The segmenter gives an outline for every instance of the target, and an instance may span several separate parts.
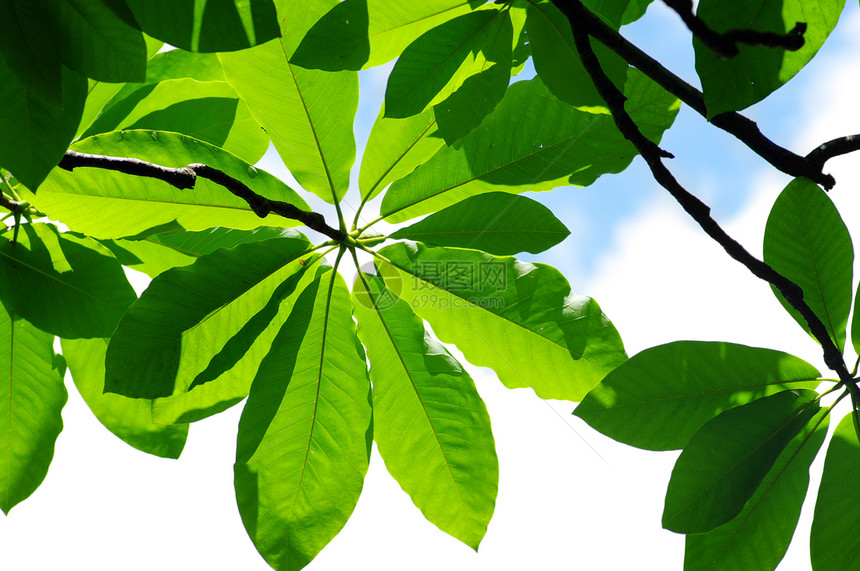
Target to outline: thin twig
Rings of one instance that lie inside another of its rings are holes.
[[[164,181],[181,190],[194,188],[198,176],[219,184],[236,196],[246,201],[254,213],[261,218],[273,213],[286,218],[300,221],[306,226],[323,234],[341,243],[347,235],[341,230],[333,228],[326,223],[322,214],[305,211],[289,203],[271,200],[256,193],[240,181],[215,168],[200,163],[178,168],[167,167],[131,158],[113,157],[68,151],[58,165],[69,172],[78,167],[90,167],[117,171],[127,174],[153,178]]]
[[[837,373],[843,381],[850,382],[851,377],[840,352],[829,336],[826,327],[805,302],[801,288],[752,255],[739,243],[726,233],[712,217],[708,206],[684,188],[662,162],[663,151],[644,136],[624,109],[625,97],[606,76],[591,48],[586,16],[591,13],[577,0],[564,2],[563,12],[569,19],[577,49],[584,67],[589,74],[598,92],[606,102],[620,131],[636,148],[648,165],[656,181],[666,189],[707,234],[721,245],[730,256],[742,264],[757,277],[772,284],[781,294],[805,319],[813,335],[823,347],[825,364]]]
[[[616,31],[587,10],[580,16],[582,25],[587,28],[589,34],[613,51],[702,116],[708,119],[707,110],[702,93],[694,87],[684,81],[623,37]],[[835,185],[835,179],[830,175],[822,172],[823,164],[819,165],[776,144],[761,133],[756,123],[748,118],[736,112],[727,112],[715,116],[709,119],[713,125],[733,135],[778,170],[793,177],[805,176],[829,190]],[[571,5],[578,4],[578,0],[553,0],[554,4],[567,15]]]
[[[799,50],[804,44],[804,34],[808,25],[798,22],[792,30],[784,34],[768,32],[762,32],[750,29],[735,29],[720,33],[708,27],[706,23],[694,13],[692,0],[664,0],[665,4],[677,13],[693,35],[719,56],[727,59],[739,55],[738,43],[794,51]]]

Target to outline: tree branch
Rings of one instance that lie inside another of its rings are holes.
[[[590,45],[587,15],[591,13],[577,0],[564,2],[562,10],[570,21],[576,46],[584,67],[589,74],[598,92],[606,102],[620,131],[636,148],[648,165],[656,181],[665,188],[710,237],[719,243],[730,256],[742,264],[757,277],[772,284],[782,295],[805,319],[813,335],[823,347],[825,364],[837,373],[842,380],[849,382],[851,376],[839,350],[830,338],[825,326],[803,299],[803,292],[800,287],[777,272],[767,264],[751,255],[743,246],[726,233],[712,217],[708,206],[684,188],[675,178],[662,161],[665,152],[644,136],[624,109],[625,97],[611,82],[602,69]]]
[[[721,34],[709,28],[694,12],[692,0],[664,0],[664,3],[677,13],[693,35],[719,56],[723,58],[732,58],[739,54],[738,43],[794,51],[799,50],[804,44],[804,34],[807,27],[806,23],[798,22],[792,30],[784,34],[765,32],[748,29],[733,29]]]
[[[827,161],[832,158],[860,150],[860,135],[850,135],[831,140],[824,143],[809,153],[806,157],[807,161],[821,169]]]
[[[330,227],[320,213],[305,211],[289,203],[271,200],[256,193],[240,181],[215,168],[202,164],[192,164],[185,167],[175,168],[166,167],[132,158],[114,157],[81,153],[68,150],[58,165],[69,172],[78,167],[91,167],[117,171],[127,174],[153,178],[164,181],[181,190],[194,188],[197,177],[205,178],[222,186],[236,196],[246,201],[254,213],[261,218],[273,213],[289,219],[298,220],[306,226],[323,234],[340,243],[346,238],[344,231]]]
[[[702,93],[684,81],[623,37],[586,9],[580,16],[580,24],[586,28],[588,33],[678,98],[692,109],[707,119],[707,111]],[[733,135],[778,170],[793,177],[805,176],[829,190],[835,185],[835,180],[831,175],[822,173],[823,165],[819,165],[776,144],[762,134],[755,122],[737,112],[729,112],[714,116],[710,121],[715,126]],[[569,10],[573,4],[579,4],[578,0],[553,0],[554,4],[570,18]]]

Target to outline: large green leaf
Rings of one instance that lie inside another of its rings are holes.
[[[575,109],[551,95],[539,78],[512,84],[501,102],[479,127],[461,140],[456,147],[443,147],[424,164],[390,187],[382,202],[381,213],[390,222],[399,222],[423,214],[439,210],[469,196],[492,191],[518,192],[544,190],[571,184],[584,186],[590,184],[603,174],[620,172],[629,165],[636,153],[634,147],[620,134],[610,116],[591,114]],[[670,126],[677,111],[677,100],[636,70],[631,70],[624,90],[628,98],[626,108],[645,134],[655,140]]]
[[[432,523],[477,550],[493,512],[498,487],[498,463],[487,410],[468,374],[441,344],[426,333],[422,320],[412,312],[408,304],[388,291],[381,278],[361,273],[354,286],[353,297],[359,337],[367,349],[373,386],[374,437],[388,470]]]
[[[303,187],[331,203],[338,202],[349,189],[349,175],[356,153],[353,124],[358,104],[358,76],[353,72],[332,73],[303,69],[288,62],[281,40],[275,40],[264,45],[240,52],[219,55],[227,79],[248,105],[253,115],[268,134],[290,172]]]
[[[798,389],[778,393],[726,411],[704,424],[690,439],[676,462],[668,487],[663,516],[663,528],[682,533],[702,533],[707,532],[737,516],[756,491],[787,445],[819,411],[816,392],[805,389]]]
[[[221,82],[225,81],[219,60],[215,54],[191,52],[180,50],[158,51],[163,44],[147,37],[148,57],[144,84],[153,84],[168,80],[190,78],[202,82]],[[97,82],[91,80],[83,115],[76,135],[76,139],[87,131],[102,112],[131,95],[142,87],[140,83],[120,84]],[[114,121],[120,120],[114,117]]]
[[[105,427],[122,440],[137,449],[157,456],[169,458],[178,458],[184,447],[188,430],[187,425],[166,426],[154,424],[152,418],[152,403],[147,399],[132,399],[119,395],[104,392],[105,367],[104,362],[108,339],[82,339],[76,340],[62,339],[62,351],[77,389],[93,413]]]
[[[147,47],[143,36],[135,27],[134,17],[122,0],[58,0],[55,15],[58,21],[60,54],[65,65],[95,80],[109,82],[143,81],[146,75]]]
[[[384,63],[398,56],[412,41],[423,33],[483,3],[483,0],[417,0],[407,3],[391,2],[387,0],[347,0],[337,5],[312,27],[293,54],[291,60],[296,64],[306,68],[334,71],[363,69]]]
[[[356,335],[349,292],[337,271],[325,270],[300,296],[293,311],[273,342],[271,352],[261,364],[239,424],[235,473],[236,497],[243,523],[258,550],[272,567],[279,570],[303,569],[341,529],[352,512],[360,494],[368,464],[372,438],[370,392],[364,353]]]
[[[513,28],[508,12],[491,7],[457,17],[430,30],[411,43],[399,57],[389,77],[385,98],[385,115],[394,118],[408,117],[425,111],[427,107],[437,104],[436,113],[440,131],[449,143],[460,138],[480,123],[502,98],[510,80],[513,37]]]
[[[60,219],[72,229],[99,238],[118,238],[143,235],[168,223],[191,232],[218,226],[252,230],[263,223],[247,203],[216,183],[198,177],[194,189],[179,190],[163,181],[94,168],[82,167],[70,172],[56,168],[37,195],[27,194],[27,199],[43,212],[56,219]],[[75,151],[102,155],[137,158],[168,167],[181,167],[196,163],[202,163],[222,171],[269,199],[287,202],[307,211],[308,207],[298,194],[276,178],[229,153],[199,140],[173,133],[142,131],[123,131],[94,136],[73,145]],[[294,226],[299,222],[271,215],[264,220],[267,225]]]
[[[679,341],[650,348],[635,355],[612,372],[584,398],[574,413],[598,431],[626,444],[652,450],[680,449],[704,423],[726,410],[787,389],[796,388],[814,389],[818,384],[819,372],[811,365],[792,355],[772,350],[720,342]]]
[[[398,243],[381,249],[380,253],[387,261],[378,264],[388,288],[411,305],[414,311],[429,322],[440,339],[455,344],[474,365],[492,367],[503,383],[509,388],[532,387],[539,397],[578,401],[611,370],[626,359],[621,339],[614,327],[591,298],[572,294],[567,280],[555,269],[546,265],[525,263],[509,257],[494,257],[479,251],[427,247],[421,244]]]
[[[696,69],[702,84],[709,118],[724,112],[742,109],[761,100],[789,80],[812,59],[835,26],[844,7],[845,0],[820,0],[813,2],[798,0],[702,0],[697,6],[697,15],[711,28],[719,32],[740,27],[764,32],[785,33],[794,28],[797,23],[807,23],[803,47],[795,52],[757,46],[739,45],[740,54],[730,58],[721,58],[701,42],[695,39]]]
[[[527,31],[535,69],[542,81],[553,95],[571,105],[579,107],[586,111],[608,113],[605,102],[598,93],[588,73],[583,66],[575,45],[570,23],[566,16],[548,0],[528,5]],[[623,87],[627,74],[628,65],[624,60],[597,41],[593,41],[592,46],[604,71],[616,86]],[[620,13],[616,13],[617,19],[620,20]]]
[[[384,104],[371,130],[361,163],[359,178],[359,186],[363,200],[370,200],[379,194],[392,182],[405,176],[433,155],[444,145],[444,141],[438,133],[433,109],[404,119],[397,119],[384,117]]]
[[[832,201],[816,184],[806,178],[798,178],[791,182],[778,197],[767,220],[764,239],[764,261],[775,270],[801,287],[804,300],[824,324],[831,338],[840,350],[844,348],[846,327],[852,299],[852,280],[853,246],[847,229]],[[805,319],[772,287],[779,300],[796,321],[809,333]]]
[[[471,197],[433,214],[410,226],[397,230],[390,238],[403,238],[440,246],[471,248],[496,255],[511,255],[521,252],[539,253],[559,243],[570,234],[566,227],[543,205],[529,198],[505,193],[488,193]]]
[[[194,264],[169,270],[159,275],[122,318],[107,350],[105,390],[136,398],[158,398],[186,392],[193,387],[211,382],[226,374],[219,384],[246,383],[268,348],[258,337],[268,328],[303,273],[299,260],[311,247],[305,236],[296,233],[291,236],[242,245],[200,257]]]
[[[0,299],[8,309],[43,330],[65,338],[110,337],[126,308],[137,298],[118,262],[106,248],[94,240],[69,233],[62,234],[51,224],[21,224],[17,243],[12,243],[13,231],[8,230],[0,236]]]
[[[261,227],[250,230],[239,230],[221,227],[195,232],[182,232],[152,235],[140,240],[105,240],[101,242],[117,257],[121,264],[154,277],[171,268],[189,265],[202,256],[223,248],[231,248],[240,244],[261,241],[287,235],[288,230],[274,227]]]
[[[268,149],[269,140],[231,86],[223,81],[203,82],[188,78],[182,78],[145,85],[130,91],[124,91],[108,104],[101,114],[83,134],[84,138],[112,131],[142,129],[176,132],[201,140],[228,151],[254,165]]]
[[[783,557],[790,543],[798,521],[809,483],[809,468],[826,436],[829,410],[821,410],[792,440],[778,458],[756,491],[736,517],[707,533],[686,535],[685,569],[692,571],[703,569],[719,571],[756,570],[773,571]]]
[[[269,304],[253,316],[210,362],[205,371],[196,377],[189,391],[153,400],[152,409],[153,421],[159,423],[171,423],[194,422],[225,410],[247,396],[259,363],[271,348],[273,339],[293,308],[299,295],[314,278],[313,266],[321,259],[315,255],[293,262],[290,269],[293,273],[276,289]],[[249,342],[246,335],[257,335],[256,340],[234,367],[213,381],[213,373],[225,368],[238,358]],[[274,305],[283,297],[278,307]],[[247,320],[248,316],[244,314],[243,319]],[[265,325],[265,329],[257,333]]]
[[[828,447],[814,513],[810,542],[812,568],[816,571],[824,571],[855,568],[860,554],[860,536],[857,532],[860,527],[860,512],[856,509],[860,498],[860,446],[852,417],[849,413],[838,424]]]
[[[0,165],[12,172],[18,180],[32,189],[36,189],[60,159],[74,136],[83,111],[87,84],[86,79],[64,67],[62,74],[62,97],[61,104],[54,105],[20,82],[0,55],[0,134]]]
[[[59,41],[59,32],[56,19],[52,17],[52,13],[57,7],[53,1],[37,0],[0,0],[0,68],[8,67],[11,75],[17,76],[16,84],[21,83],[20,89],[32,94],[47,104],[62,107],[64,92]],[[6,77],[0,77],[0,85],[6,84]],[[3,110],[8,109],[4,100]],[[7,116],[15,117],[14,112]]]
[[[32,494],[44,479],[53,456],[55,442],[63,427],[61,411],[67,399],[67,392],[63,383],[65,368],[61,358],[53,353],[53,336],[37,329],[27,322],[8,313],[0,305],[0,428],[4,436],[0,440],[0,508],[5,513]]]
[[[487,115],[491,113],[505,95],[513,69],[514,27],[510,10],[505,10],[492,23],[492,27],[488,28],[479,52],[466,60],[474,63],[465,69],[461,68],[455,76],[455,83],[462,82],[456,90],[434,107],[439,132],[444,138],[447,144],[453,145],[480,124]]]
[[[487,43],[492,40],[492,33],[502,18],[498,7],[492,6],[488,9],[480,10],[454,18],[426,32],[409,45],[398,58],[388,78],[385,96],[385,117],[402,118],[421,113],[430,106],[444,99],[458,88],[466,78],[480,71],[487,62],[482,53]]]
[[[179,48],[192,51],[213,52],[240,50],[271,40],[280,34],[274,3],[270,0],[215,1],[197,0],[126,0],[142,30],[152,36]]]

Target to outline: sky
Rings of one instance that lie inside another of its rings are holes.
[[[662,502],[676,454],[642,451],[611,441],[571,415],[573,403],[540,401],[530,390],[505,390],[489,369],[467,366],[490,412],[500,465],[499,493],[494,517],[477,554],[428,523],[386,471],[375,449],[360,502],[347,525],[307,569],[458,570],[538,569],[553,570],[682,569],[684,537],[661,529]],[[245,534],[234,502],[232,471],[240,406],[193,425],[181,460],[158,459],[133,450],[104,429],[90,413],[67,378],[70,395],[52,466],[42,487],[0,521],[0,569],[27,571],[72,567],[93,570],[268,569]],[[756,280],[699,231],[672,199],[653,182],[639,158],[624,174],[604,177],[587,189],[569,188],[528,195],[549,205],[573,233],[565,242],[543,254],[523,259],[544,261],[562,270],[576,293],[593,296],[620,331],[630,356],[653,345],[684,339],[729,341],[791,352],[824,369],[817,346],[782,309],[767,285]],[[662,144],[678,156],[668,164],[682,183],[712,206],[715,218],[753,253],[760,256],[764,226],[770,206],[789,179],[685,108]],[[853,113],[860,74],[860,9],[851,1],[833,37],[794,82],[744,113],[758,121],[765,134],[802,154],[831,137],[860,132],[860,122]],[[689,37],[675,16],[655,1],[642,22],[624,33],[689,81],[695,81]],[[860,236],[857,159],[848,155],[827,164],[838,184],[831,193],[851,231]],[[362,74],[362,105],[356,131],[361,142],[377,113],[386,68]],[[811,514],[808,501],[793,543],[780,571],[809,569],[808,536]],[[813,467],[813,489],[820,474],[823,450]]]

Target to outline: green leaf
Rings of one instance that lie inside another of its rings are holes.
[[[389,77],[385,97],[386,104],[385,116],[395,118],[403,118],[423,112],[428,107],[444,100],[462,86],[469,78],[495,68],[501,72],[493,75],[501,77],[501,92],[495,99],[493,106],[500,100],[509,82],[512,44],[512,29],[510,18],[493,4],[487,8],[460,16],[443,23],[423,34],[408,46],[398,58]],[[496,82],[491,81],[484,86],[499,92]]]
[[[130,92],[121,92],[105,109],[83,135],[84,138],[113,131],[142,129],[175,132],[196,138],[228,151],[252,164],[256,163],[268,149],[269,140],[231,86],[223,81],[202,82],[188,78],[164,81],[140,87]]]
[[[207,2],[203,0],[126,0],[142,30],[151,36],[184,50],[204,52],[216,52],[240,50],[271,40],[280,34],[274,3],[270,0],[255,0]]]
[[[49,172],[61,159],[75,133],[83,111],[87,85],[85,78],[65,68],[62,73],[62,104],[54,105],[21,83],[0,56],[0,107],[3,111],[0,117],[0,164],[13,173],[17,179],[31,189],[37,189]]]
[[[388,470],[429,521],[476,550],[485,533],[494,508],[498,483],[498,465],[488,412],[469,375],[441,344],[426,333],[421,319],[413,313],[407,303],[395,297],[378,277],[360,273],[353,290],[353,297],[359,337],[367,349],[373,390],[374,438]]]
[[[536,72],[552,94],[559,99],[584,111],[596,113],[609,113],[603,98],[599,95],[588,73],[583,66],[575,45],[569,20],[552,2],[545,0],[528,6],[528,15],[526,24],[531,51]],[[623,88],[627,75],[628,65],[624,60],[595,40],[592,45],[604,71],[616,86]],[[620,21],[620,12],[616,18]]]
[[[404,119],[395,119],[384,116],[384,104],[371,130],[361,163],[359,178],[359,187],[364,201],[370,200],[382,192],[391,182],[404,177],[434,154],[444,145],[444,141],[438,134],[433,109]]]
[[[560,242],[571,233],[544,205],[526,197],[496,192],[473,196],[433,214],[410,226],[397,230],[390,238],[403,238],[440,246],[471,248],[496,255],[511,255],[526,251],[535,254],[546,250]]]
[[[355,144],[353,124],[358,104],[358,78],[356,73],[330,73],[303,69],[289,63],[280,39],[261,46],[236,53],[219,55],[227,79],[247,104],[253,115],[268,134],[286,166],[302,187],[331,203],[339,202],[349,188],[349,174],[355,159]]]
[[[212,82],[225,81],[220,62],[216,54],[191,52],[178,49],[157,53],[147,61],[145,83],[150,84],[170,80],[188,78],[203,82]]]
[[[61,411],[67,400],[67,392],[63,383],[65,368],[60,357],[53,353],[53,336],[37,329],[29,323],[8,313],[0,305],[0,368],[4,372],[0,377],[0,429],[4,435],[0,442],[0,508],[5,513],[32,494],[45,478],[54,453],[54,444],[63,427]]]
[[[860,499],[860,446],[851,413],[847,414],[839,423],[829,444],[814,512],[810,542],[812,568],[816,571],[823,571],[835,569],[850,569],[856,566],[857,556],[860,551],[860,537],[856,532],[860,523],[860,513],[856,508]]]
[[[598,16],[615,29],[619,28],[626,13],[631,10],[631,4],[636,4],[638,0],[582,0],[582,4]]]
[[[127,280],[121,266],[107,249],[94,240],[69,233],[60,234],[52,224],[21,224],[17,243],[12,243],[13,231],[8,229],[0,238],[0,298],[7,309],[24,318],[40,329],[65,338],[109,337],[128,306],[137,298]]]
[[[467,77],[458,73],[457,81],[465,77],[461,85],[443,101],[436,104],[434,108],[440,134],[444,137],[447,144],[453,145],[480,124],[487,115],[491,113],[504,96],[509,83],[512,71],[513,27],[510,11],[504,11],[495,21],[481,47],[480,54],[473,60],[481,66],[472,66],[471,71],[475,73]]]
[[[737,27],[782,34],[792,30],[799,21],[809,25],[803,35],[804,45],[800,50],[794,51],[739,44],[740,54],[731,58],[721,58],[701,42],[695,39],[696,69],[702,84],[709,119],[720,113],[742,109],[761,100],[788,81],[812,59],[835,26],[844,7],[845,0],[822,0],[812,3],[801,0],[702,0],[698,5],[697,14],[709,27],[718,32],[724,32]]]
[[[705,534],[692,534],[686,536],[685,569],[692,571],[703,569],[728,571],[761,569],[766,571],[775,569],[787,550],[796,527],[809,483],[809,468],[825,438],[827,430],[828,410],[820,410],[816,416],[791,440],[765,477],[760,486],[735,518]]]
[[[104,392],[105,368],[104,364],[105,354],[108,344],[108,339],[82,339],[78,340],[62,339],[63,354],[78,390],[92,412],[105,427],[118,437],[136,449],[158,456],[168,458],[178,458],[184,447],[188,430],[187,425],[167,426],[155,425],[152,420],[152,406],[150,401],[142,399],[131,399],[118,395]]]
[[[624,25],[629,24],[641,18],[645,13],[648,7],[653,0],[629,0],[629,3],[623,15],[622,22]]]
[[[240,314],[240,321],[248,321],[224,346],[211,360],[204,371],[196,376],[188,391],[153,400],[153,421],[159,423],[173,423],[194,422],[220,412],[234,405],[247,396],[260,361],[270,351],[274,337],[293,309],[297,299],[314,277],[313,266],[321,259],[315,255],[304,258],[304,265],[299,259],[292,263],[290,269],[293,273],[275,289],[268,303],[249,319],[247,314]],[[228,367],[240,357],[237,364],[213,381],[215,374]],[[256,340],[248,340],[247,336],[256,336]],[[246,347],[252,341],[252,345],[246,352]],[[264,283],[267,288],[274,287]]]
[[[804,300],[824,324],[831,338],[841,352],[844,347],[846,326],[851,305],[853,249],[849,233],[836,208],[827,195],[813,182],[803,177],[791,182],[778,197],[767,220],[764,239],[764,261],[775,270],[802,288]],[[797,322],[809,333],[809,329],[805,320],[776,290],[772,288],[778,299]]]
[[[409,175],[393,184],[383,198],[381,213],[389,222],[399,222],[446,207],[472,195],[494,191],[515,193],[543,190],[573,184],[582,186],[592,184],[601,174],[622,172],[629,164],[637,152],[616,128],[611,117],[579,111],[553,97],[538,79],[512,84],[501,102],[479,127],[461,140],[456,147],[444,147]],[[631,69],[625,91],[628,98],[626,108],[645,134],[656,141],[670,125],[677,111],[677,100],[637,71]]]
[[[215,54],[188,52],[183,50],[157,51],[162,44],[147,37],[150,52],[154,50],[146,63],[146,74],[143,84],[153,84],[168,80],[189,78],[202,82],[225,82],[219,59]],[[115,84],[91,81],[83,114],[76,136],[78,138],[89,129],[100,114],[108,108],[130,96],[136,101],[135,97],[139,99],[141,94],[152,91],[142,91],[136,96],[132,95],[142,87],[139,83],[125,84]],[[113,121],[120,121],[115,116]],[[247,114],[245,109],[242,113]]]
[[[344,70],[358,70],[382,64],[396,57],[416,38],[425,32],[480,5],[484,1],[468,0],[418,0],[405,4],[381,0],[347,0],[337,5],[310,29],[292,56],[291,62],[305,68],[333,71]]]
[[[737,516],[756,491],[780,455],[789,443],[818,412],[817,393],[803,388],[777,393],[728,410],[704,424],[690,439],[676,462],[668,487],[662,523],[664,528],[681,533],[702,533],[707,532]]]
[[[0,61],[0,85],[5,86],[8,80],[6,76],[18,78],[13,82],[22,93],[26,91],[47,105],[62,107],[64,100],[68,96],[63,93],[66,89],[64,85],[66,73],[62,71],[59,41],[59,32],[56,19],[52,17],[52,10],[56,9],[55,3],[42,0],[0,0]],[[4,117],[22,117],[9,109],[3,100]]]
[[[166,224],[178,225],[182,230],[195,231],[221,226],[242,229],[254,229],[262,222],[245,201],[213,182],[198,177],[194,189],[179,190],[163,181],[95,168],[82,167],[70,172],[58,168],[53,171],[36,196],[26,192],[25,198],[50,217],[60,219],[72,229],[99,238],[143,237],[151,230]],[[257,193],[270,199],[287,202],[305,210],[309,208],[299,195],[275,177],[218,148],[193,138],[173,133],[142,131],[125,131],[98,135],[75,144],[72,149],[80,152],[122,157],[133,157],[169,167],[182,167],[195,163],[202,163],[222,171],[245,184]],[[295,226],[297,221],[275,216],[265,218],[266,225]]]
[[[249,373],[246,366],[236,368],[245,358],[251,373],[267,350],[257,339],[268,327],[304,272],[298,261],[311,247],[305,236],[296,233],[291,236],[242,245],[200,257],[194,264],[166,271],[155,278],[137,301],[126,312],[110,342],[106,358],[105,390],[136,398],[157,398],[185,392],[197,385],[213,381],[226,373],[220,384],[229,385],[238,376]]]
[[[352,512],[360,494],[367,469],[372,437],[370,390],[363,351],[356,335],[349,293],[341,277],[334,270],[323,270],[296,302],[296,307],[272,344],[272,351],[261,364],[239,424],[236,463],[234,467],[237,503],[245,528],[258,550],[272,567],[279,570],[297,570],[306,566],[340,530]]]
[[[56,16],[60,33],[58,40],[63,63],[72,69],[99,81],[116,82],[143,81],[146,75],[147,47],[143,36],[135,27],[135,20],[125,3],[120,0],[59,0]]]
[[[117,258],[123,265],[144,273],[153,278],[166,270],[176,267],[189,265],[202,256],[223,248],[230,248],[242,244],[262,241],[288,235],[286,229],[271,227],[259,227],[252,230],[238,230],[222,227],[218,227],[198,232],[182,232],[149,236],[141,240],[107,240],[101,241]]]
[[[532,387],[539,397],[578,401],[611,370],[626,359],[620,336],[593,299],[571,293],[567,280],[555,269],[546,265],[525,263],[509,257],[499,258],[477,251],[427,247],[421,244],[398,243],[381,249],[380,253],[388,261],[378,263],[387,287],[409,304],[416,313],[430,323],[439,339],[456,345],[473,365],[492,367],[507,388]]]
[[[778,351],[720,342],[679,341],[647,349],[635,355],[614,370],[584,398],[574,413],[598,431],[626,444],[650,450],[681,449],[703,424],[724,411],[790,388],[814,389],[818,384],[819,373],[813,366],[798,358]]]
[[[511,77],[515,76],[522,72],[528,59],[531,57],[531,48],[527,32],[525,25],[527,20],[527,7],[523,7],[510,5],[509,12],[513,26],[513,40],[512,62]]]

